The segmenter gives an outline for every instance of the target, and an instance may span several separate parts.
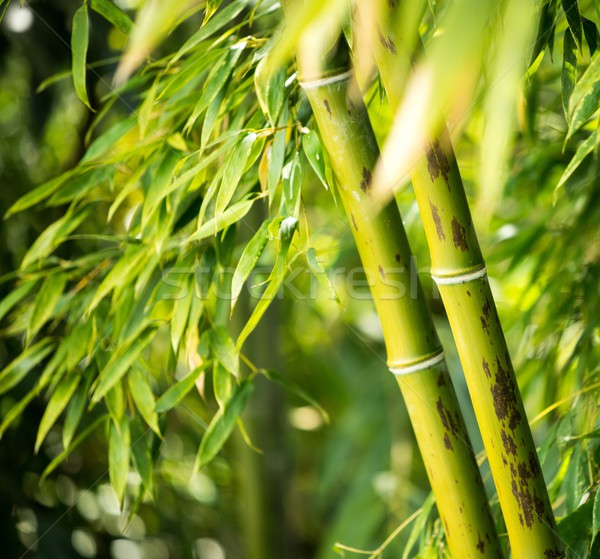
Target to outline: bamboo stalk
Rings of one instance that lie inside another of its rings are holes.
[[[518,559],[563,557],[554,517],[534,443],[509,353],[487,277],[485,265],[452,146],[446,132],[423,148],[423,156],[410,173],[424,226],[432,260],[431,274],[438,286],[447,313],[463,367],[506,524],[513,556]],[[376,61],[392,108],[397,109],[401,101],[403,85],[396,78],[393,66],[406,67],[411,57],[395,33],[394,19],[400,16],[398,6],[390,4],[382,9],[378,23],[378,33],[382,43],[374,48]]]
[[[395,374],[407,407],[443,524],[450,552],[455,559],[472,558],[498,558],[502,556],[481,478],[454,390],[446,368],[441,347],[418,280],[413,295],[410,290],[411,274],[410,270],[411,252],[396,204],[388,204],[379,215],[368,211],[372,205],[369,191],[371,174],[379,155],[378,148],[365,107],[360,96],[352,96],[359,90],[347,64],[330,63],[321,75],[305,75],[299,59],[300,81],[308,97],[335,175],[339,185],[339,191],[370,286],[384,334],[390,368]],[[335,60],[345,59],[344,46]]]

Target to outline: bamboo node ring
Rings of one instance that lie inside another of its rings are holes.
[[[353,74],[353,70],[349,70],[344,72],[321,78],[313,80],[304,81],[299,80],[299,83],[303,89],[312,89],[325,86],[340,81],[348,80]]]
[[[442,349],[440,352],[422,361],[405,365],[394,365],[389,368],[390,372],[397,376],[405,375],[423,370],[428,369],[444,361],[444,352]]]
[[[463,274],[452,276],[437,276],[433,274],[431,276],[437,285],[446,285],[463,284],[486,276],[487,270],[485,266],[484,267],[474,271]]]

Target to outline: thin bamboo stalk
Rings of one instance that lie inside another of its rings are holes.
[[[396,204],[388,204],[379,215],[369,211],[372,204],[369,191],[371,174],[378,158],[379,152],[366,109],[360,96],[352,96],[359,91],[347,64],[337,65],[333,62],[319,75],[303,75],[303,67],[299,60],[300,81],[308,97],[335,175],[339,185],[339,191],[370,286],[383,331],[390,369],[394,372],[403,395],[425,465],[452,556],[456,558],[498,558],[502,556],[481,478],[454,390],[443,358],[443,354],[418,278],[411,293],[411,252]],[[335,60],[345,59],[343,48]]]
[[[423,147],[423,156],[410,173],[424,226],[432,260],[431,275],[438,285],[456,343],[497,490],[510,541],[513,557],[519,559],[563,557],[554,517],[533,439],[487,276],[484,262],[452,146],[446,132]],[[402,85],[394,71],[394,66],[406,67],[411,55],[396,35],[394,23],[399,16],[399,7],[390,3],[379,13],[378,30],[381,44],[374,49],[376,61],[392,108],[397,110],[402,98]]]

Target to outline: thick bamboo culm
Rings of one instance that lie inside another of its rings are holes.
[[[487,277],[486,270],[454,152],[446,132],[424,147],[422,159],[412,168],[411,176],[431,255],[431,273],[438,286],[449,320],[465,375],[507,528],[512,555],[515,559],[554,558],[563,556],[552,509],[509,353]],[[399,15],[399,7],[390,3],[379,13],[378,32],[381,44],[375,47],[375,59],[392,108],[396,111],[402,99],[403,85],[393,68],[407,68],[412,55],[395,34],[395,20]]]
[[[341,66],[331,63],[321,75],[302,75],[302,66],[299,61],[299,79],[308,97],[336,178],[343,203],[365,272],[369,278],[374,301],[382,326],[390,368],[395,374],[407,407],[443,524],[450,553],[456,559],[483,558],[498,558],[502,556],[482,481],[454,390],[443,357],[443,353],[420,285],[416,284],[416,293],[411,296],[410,249],[397,206],[390,203],[380,214],[373,210],[369,189],[371,174],[378,158],[379,152],[366,109],[360,97],[353,97],[359,90],[346,63]]]

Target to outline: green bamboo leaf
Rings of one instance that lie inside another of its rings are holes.
[[[131,30],[133,23],[127,14],[126,14],[110,0],[91,0],[91,8],[101,15],[115,27],[125,35],[128,36]]]
[[[93,378],[93,369],[90,368],[85,375],[85,382],[80,383],[69,402],[66,411],[65,420],[63,426],[62,437],[63,447],[66,449],[70,447],[73,438],[85,411],[89,389]]]
[[[92,397],[92,404],[98,403],[106,394],[128,371],[146,348],[152,339],[156,331],[154,327],[150,327],[139,336],[134,338],[132,342],[128,344],[120,346],[112,355],[108,362],[100,374],[97,381],[95,390]]]
[[[223,0],[207,0],[205,10],[204,18],[203,22],[203,26],[207,24],[210,19],[220,6]]]
[[[124,497],[126,488],[127,476],[129,470],[131,441],[130,437],[129,420],[125,414],[118,425],[113,422],[110,423],[108,456],[109,472],[109,477],[114,491],[121,507],[123,506]]]
[[[223,100],[225,96],[225,90],[223,87],[213,99],[209,105],[206,112],[202,127],[201,136],[201,149],[203,152],[211,137],[216,125]]]
[[[109,417],[105,415],[99,417],[90,424],[72,443],[69,448],[66,449],[54,458],[46,468],[42,474],[40,479],[40,483],[43,484],[47,478],[69,455],[75,449],[100,425],[104,423]]]
[[[276,220],[270,219],[263,222],[258,230],[245,247],[233,275],[231,291],[231,310],[232,314],[236,302],[242,290],[244,284],[257,263],[270,237],[269,226]],[[280,220],[282,218],[275,218]]]
[[[226,165],[220,189],[217,194],[216,207],[215,212],[219,214],[224,211],[233,197],[246,167],[252,148],[257,137],[256,133],[250,132],[242,138],[233,151]]]
[[[130,427],[131,431],[131,440],[132,444],[131,448],[132,460],[135,468],[139,474],[143,484],[147,491],[151,494],[153,493],[153,469],[152,458],[148,446],[143,426],[138,418],[134,418],[131,423]]]
[[[254,81],[255,91],[262,110],[272,126],[276,126],[278,118],[285,96],[286,67],[282,67],[273,73],[269,71],[268,54],[260,60],[256,68],[254,76]]]
[[[0,303],[0,320],[16,305],[22,301],[33,289],[39,282],[36,280],[23,283],[10,292]]]
[[[593,513],[593,517],[592,536],[593,540],[597,538],[600,533],[600,488],[597,488],[594,500]]]
[[[554,190],[553,199],[553,203],[556,204],[558,197],[563,186],[583,161],[593,150],[596,145],[600,142],[600,132],[597,127],[591,135],[581,144],[579,145],[575,154],[565,169],[561,177]]]
[[[303,135],[302,140],[302,144],[303,150],[312,168],[317,176],[321,181],[325,188],[328,189],[328,185],[325,173],[325,165],[318,135],[313,129],[307,134]]]
[[[577,80],[577,48],[571,32],[567,29],[565,32],[563,46],[564,46],[563,59],[561,78],[561,87],[563,109],[568,122],[569,118],[569,101]]]
[[[162,160],[152,173],[152,180],[145,196],[142,214],[142,228],[146,229],[148,222],[160,203],[167,195],[170,192],[168,188],[169,183],[173,181],[176,170],[182,159],[179,153],[172,149],[166,149]]]
[[[192,281],[188,278],[186,282],[186,295],[175,300],[173,314],[170,323],[171,342],[173,350],[176,354],[178,353],[180,342],[188,322],[193,299],[195,294],[194,287]]]
[[[213,388],[216,400],[221,408],[225,406],[231,395],[234,384],[232,375],[220,362],[216,362],[213,368]]]
[[[50,274],[42,284],[40,290],[36,296],[27,332],[27,338],[32,339],[52,316],[67,283],[67,275],[64,273]]]
[[[284,128],[287,124],[288,113],[286,105],[281,112],[278,126],[283,128],[275,133],[270,149],[268,162],[267,183],[267,189],[269,193],[270,205],[274,198],[275,190],[279,183],[285,159],[286,141],[286,136],[287,130]]]
[[[591,56],[597,51],[600,41],[600,34],[597,25],[593,21],[586,18],[582,16],[583,29],[586,40]]]
[[[136,123],[136,119],[132,117],[124,119],[120,119],[116,123],[103,133],[89,145],[84,156],[80,163],[102,163],[101,158],[110,152],[114,153],[115,144],[122,138],[132,130]]]
[[[280,238],[280,245],[276,261],[273,269],[269,277],[267,286],[256,306],[252,314],[240,334],[236,343],[238,350],[242,347],[247,338],[252,332],[260,320],[275,297],[285,275],[288,253],[293,236],[298,224],[298,220],[292,217],[288,217],[282,221],[279,228]]]
[[[205,238],[216,235],[220,231],[241,220],[248,212],[254,203],[255,199],[239,201],[228,208],[222,213],[202,224],[193,235],[187,238],[187,242],[198,241]]]
[[[593,57],[588,67],[573,89],[572,93],[569,100],[569,108],[570,120],[567,138],[571,137],[584,123],[591,116],[598,110],[598,106],[600,99],[600,52],[596,52]]]
[[[4,368],[0,373],[0,396],[18,384],[29,372],[34,367],[46,357],[56,346],[50,339],[46,338],[27,348],[15,359]]]
[[[162,436],[158,424],[158,416],[155,410],[156,404],[155,398],[153,393],[146,373],[139,368],[134,366],[130,371],[127,377],[127,380],[130,394],[136,406],[144,420],[147,424],[157,435]]]
[[[300,160],[300,153],[296,151],[293,159],[283,170],[283,190],[286,210],[289,216],[296,218],[299,216],[301,196],[301,189],[303,177],[303,169]]]
[[[576,44],[580,50],[582,47],[582,22],[578,6],[577,0],[562,0],[562,4],[568,24]]]
[[[217,326],[210,331],[210,343],[214,360],[220,362],[233,376],[239,377],[239,359],[238,352],[233,341],[225,328],[221,326]]]
[[[311,272],[313,273],[330,298],[335,299],[338,304],[341,304],[340,300],[336,291],[327,274],[318,259],[317,254],[315,249],[311,247],[308,250],[306,256],[307,263]]]
[[[71,40],[72,62],[72,74],[75,90],[80,100],[91,110],[93,110],[89,102],[86,85],[86,65],[89,35],[89,22],[88,17],[87,4],[83,4],[76,12],[73,18]]]
[[[18,403],[11,407],[3,418],[0,427],[0,440],[6,431],[23,413],[26,408],[38,393],[38,389],[34,388],[27,393]]]
[[[32,264],[46,257],[61,244],[70,233],[75,229],[89,216],[93,209],[91,206],[85,206],[72,212],[70,211],[64,216],[53,223],[39,236],[25,255],[21,264],[21,269],[26,269]]]
[[[227,403],[224,408],[218,410],[209,425],[203,437],[199,448],[194,467],[194,473],[201,469],[211,461],[216,456],[223,446],[239,419],[253,388],[253,384],[247,381],[243,381],[235,390],[231,398]]]
[[[536,60],[547,44],[552,45],[554,38],[555,20],[557,8],[557,4],[555,0],[545,2],[540,11],[540,14],[536,38],[529,64],[530,67]]]
[[[169,388],[158,400],[155,407],[155,411],[158,413],[163,413],[173,408],[192,390],[201,374],[205,371],[210,364],[209,360],[203,363],[184,378]]]
[[[69,402],[79,383],[81,378],[77,371],[75,372],[66,379],[62,379],[50,399],[40,422],[35,444],[35,453],[37,454],[41,445],[52,427]]]
[[[322,416],[325,423],[330,424],[330,419],[329,415],[325,410],[315,399],[298,385],[283,375],[271,370],[261,370],[260,372],[270,380],[281,385],[319,411]]]

